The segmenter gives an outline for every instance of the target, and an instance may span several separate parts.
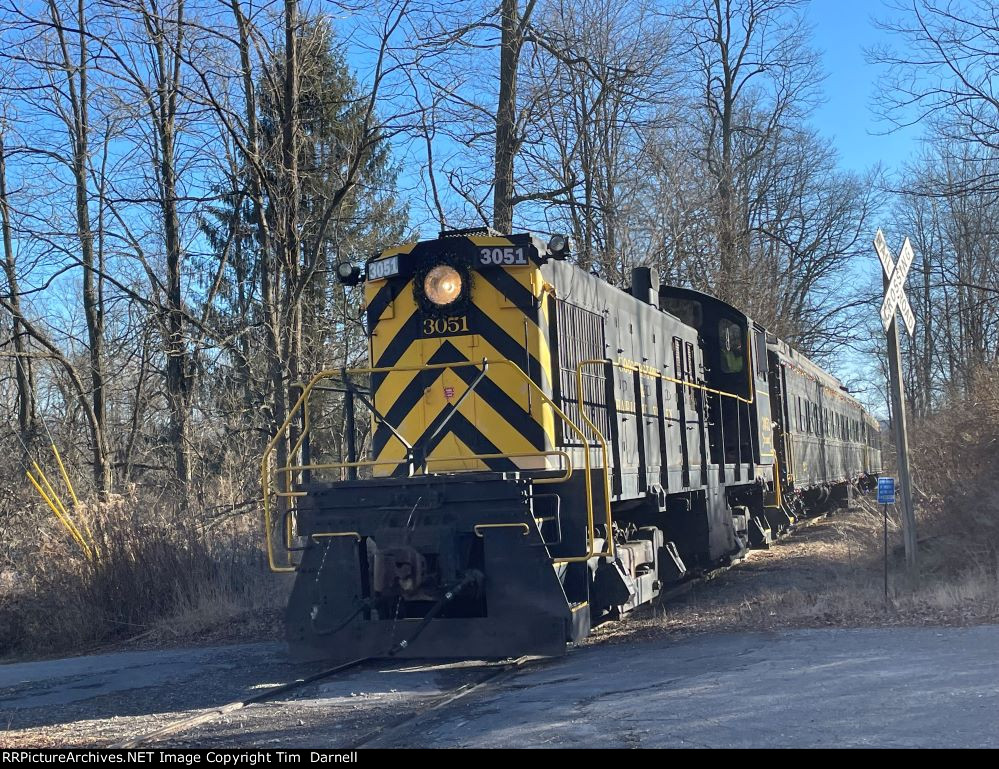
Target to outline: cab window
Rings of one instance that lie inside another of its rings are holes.
[[[688,299],[670,298],[666,298],[663,304],[663,309],[677,317],[682,322],[687,325],[697,329],[701,329],[702,319],[702,310],[700,302]]]
[[[721,352],[721,373],[733,374],[742,372],[745,368],[745,348],[742,329],[738,324],[723,318],[719,320],[719,340]]]

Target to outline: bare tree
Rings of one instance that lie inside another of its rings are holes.
[[[721,298],[734,299],[742,294],[747,276],[749,248],[747,213],[742,205],[744,194],[736,187],[742,164],[749,163],[767,146],[775,132],[793,127],[808,112],[821,79],[816,54],[807,47],[808,34],[799,12],[803,0],[696,0],[680,13],[686,35],[692,40],[693,71],[700,94],[701,130],[704,134],[702,160],[715,181],[717,197],[716,219],[718,266],[715,289]]]
[[[523,177],[531,187],[557,191],[525,206],[527,220],[543,221],[548,229],[562,229],[573,235],[581,263],[599,268],[610,281],[628,279],[631,266],[649,260],[644,238],[634,238],[639,192],[643,187],[641,162],[644,141],[651,127],[660,123],[671,102],[675,102],[675,71],[669,63],[676,53],[668,23],[646,3],[603,0],[583,5],[563,0],[547,5],[536,20],[537,34],[549,55],[534,57],[524,71],[525,99],[534,112],[528,142],[523,143]]]
[[[412,64],[419,75],[417,90],[426,89],[427,97],[418,96],[416,101],[433,105],[433,125],[438,144],[428,146],[428,159],[440,146],[451,145],[445,158],[438,156],[432,167],[446,178],[451,191],[457,196],[450,218],[466,223],[475,220],[507,233],[514,227],[517,206],[565,200],[579,180],[536,173],[531,169],[531,159],[543,153],[542,146],[553,138],[546,132],[545,115],[538,100],[536,76],[525,74],[545,57],[584,71],[591,67],[583,54],[564,46],[579,43],[571,30],[547,29],[546,20],[558,19],[558,5],[553,4],[554,13],[539,19],[540,4],[530,0],[522,8],[517,0],[502,0],[501,5],[461,2],[433,8],[432,18],[413,13],[414,35],[424,49]],[[521,87],[523,77],[530,77],[527,94]],[[498,51],[498,63],[487,54]],[[434,199],[440,201],[440,190],[434,190]],[[437,172],[430,180],[436,186]],[[568,13],[568,3],[561,8]]]
[[[53,241],[67,238],[52,236],[62,228],[55,221],[46,236],[54,249],[69,255],[82,271],[82,309],[84,313],[87,355],[86,387],[71,361],[41,325],[28,321],[25,314],[6,300],[7,309],[17,316],[23,328],[66,369],[82,402],[89,426],[94,484],[103,497],[112,489],[112,469],[107,427],[107,389],[103,252],[98,246],[90,212],[101,206],[92,184],[92,104],[91,79],[95,70],[93,49],[100,47],[100,36],[90,28],[92,11],[83,0],[73,3],[47,0],[38,7],[25,8],[10,6],[6,10],[12,22],[11,28],[23,33],[23,37],[4,54],[21,77],[7,89],[49,121],[45,127],[35,126],[35,138],[29,151],[34,158],[47,161],[68,175],[69,201],[73,215],[73,231],[66,234],[73,247]],[[65,139],[65,144],[54,143],[57,137]]]
[[[517,82],[521,56],[529,24],[536,4],[536,0],[528,0],[521,14],[518,0],[501,0],[500,11],[501,36],[500,43],[499,93],[496,114],[496,136],[493,202],[493,225],[499,232],[510,232],[513,226],[514,192],[514,160],[522,138],[517,133]]]
[[[958,186],[925,190],[932,194],[945,194],[973,189],[999,191],[999,176],[989,159],[999,148],[999,98],[995,86],[995,73],[999,67],[999,18],[992,0],[968,0],[959,4],[949,0],[898,0],[890,5],[895,14],[880,24],[897,41],[879,46],[869,52],[870,59],[884,68],[880,104],[883,117],[890,127],[928,125],[941,141],[939,150],[974,167],[974,172],[963,174]]]
[[[3,268],[7,283],[6,298],[11,307],[13,352],[18,409],[18,428],[22,443],[26,446],[31,443],[36,417],[35,395],[32,360],[28,351],[27,334],[21,321],[22,313],[16,255],[13,242],[12,214],[8,193],[6,164],[7,160],[6,139],[4,132],[0,129],[0,223],[4,253]]]

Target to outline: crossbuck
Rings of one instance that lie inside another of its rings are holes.
[[[898,263],[894,264],[891,252],[888,247],[882,231],[878,229],[874,242],[884,273],[889,282],[881,308],[880,315],[885,331],[888,331],[897,311],[901,312],[909,335],[912,336],[915,324],[915,319],[904,290],[905,281],[914,256],[909,238],[907,236],[899,253]]]

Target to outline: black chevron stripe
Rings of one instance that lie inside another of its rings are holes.
[[[544,431],[541,424],[525,411],[523,405],[517,403],[500,387],[486,376],[477,386],[475,392],[487,403],[518,433],[534,447],[544,448]],[[478,370],[470,367],[453,370],[468,386],[478,374]]]
[[[382,352],[374,366],[379,368],[395,366],[416,339],[422,326],[422,317],[418,311],[414,311],[413,315],[405,322]]]
[[[545,448],[545,435],[542,425],[537,421],[487,376],[477,386],[476,393],[498,413],[509,425],[532,445],[540,450]],[[423,396],[426,388],[434,386],[443,373],[443,369],[417,372],[410,384],[406,386],[384,416],[395,427],[402,422]],[[445,341],[429,360],[429,364],[468,362],[467,358],[449,342]],[[376,456],[390,439],[391,433],[385,425],[379,423],[374,435],[373,444]],[[468,386],[478,376],[479,370],[471,365],[452,369]],[[430,434],[439,420],[434,420],[434,424],[425,430],[424,435]]]
[[[536,299],[530,291],[505,269],[498,267],[493,268],[480,269],[478,275],[499,292],[505,295],[515,304],[517,308],[527,312],[537,308]]]
[[[428,456],[443,440],[447,435],[452,434],[458,438],[476,454],[483,454],[500,453],[499,449],[493,444],[473,425],[461,413],[456,413],[448,423],[448,429],[438,436],[425,447],[425,452]],[[492,470],[509,472],[519,470],[516,465],[510,458],[479,459]],[[407,471],[406,466],[400,466],[392,474],[397,477],[405,475]],[[424,434],[429,434],[430,428]]]
[[[502,356],[521,368],[525,369],[528,359],[530,363],[530,370],[529,374],[532,380],[547,392],[550,391],[547,375],[536,357],[526,351],[523,341],[518,342],[511,337],[482,310],[477,306],[473,305],[469,307],[468,315],[470,324],[482,338],[497,350]]]
[[[367,305],[367,319],[368,329],[374,329],[388,305],[393,301],[394,297],[393,288],[387,280],[384,285],[380,287],[375,295]]]
[[[395,426],[399,425],[418,403],[423,396],[426,388],[434,385],[443,374],[444,368],[415,372],[411,381],[402,391],[384,415],[389,424]],[[468,360],[449,342],[445,342],[428,361],[429,365],[460,362]],[[392,434],[384,424],[379,423],[372,440],[373,448],[376,456],[380,453]]]

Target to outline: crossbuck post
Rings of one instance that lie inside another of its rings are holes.
[[[904,291],[905,280],[913,259],[913,250],[907,236],[897,258],[899,262],[895,265],[882,232],[879,228],[873,243],[882,265],[885,296],[881,309],[881,319],[887,335],[893,422],[898,462],[899,482],[901,489],[903,535],[907,565],[915,569],[917,557],[917,542],[914,510],[908,461],[907,426],[901,369],[899,332],[896,314],[900,311],[906,324],[907,330],[911,337],[914,329],[915,319]]]

